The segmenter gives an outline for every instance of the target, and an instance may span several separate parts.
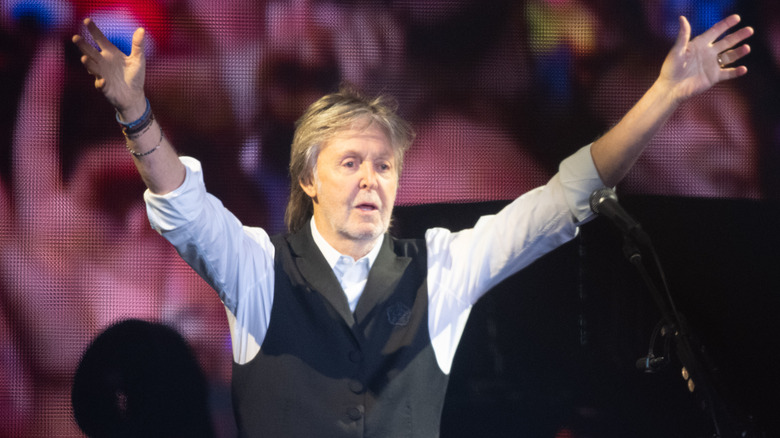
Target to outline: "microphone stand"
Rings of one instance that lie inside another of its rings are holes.
[[[682,314],[678,311],[670,293],[658,256],[648,235],[639,226],[631,233],[623,233],[624,240],[623,253],[630,263],[635,266],[648,289],[661,313],[663,321],[671,328],[665,336],[671,336],[675,343],[677,354],[683,366],[682,373],[690,392],[700,394],[702,398],[702,408],[707,411],[712,421],[714,432],[713,438],[726,438],[735,437],[744,438],[756,436],[751,429],[733,418],[724,401],[718,397],[713,378],[714,369],[707,359],[705,349],[692,335]],[[645,265],[639,243],[648,248],[653,257],[664,292],[659,289]]]

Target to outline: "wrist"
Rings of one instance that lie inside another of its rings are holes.
[[[650,89],[658,97],[656,98],[671,106],[676,109],[685,99],[680,94],[678,87],[670,80],[658,78]]]
[[[655,96],[654,100],[673,109],[677,108],[685,99],[681,97],[677,88],[670,81],[659,78],[654,82],[648,92]]]
[[[130,105],[124,108],[116,107],[117,119],[120,123],[130,124],[143,117],[149,105],[148,100],[145,96],[142,95]]]
[[[123,116],[118,109],[116,113],[116,120],[122,128],[122,129],[126,136],[129,132],[134,132],[142,128],[150,122],[153,117],[149,100],[144,98],[145,105],[142,113],[136,118],[133,114],[133,118]],[[137,113],[137,108],[133,108],[132,114]]]

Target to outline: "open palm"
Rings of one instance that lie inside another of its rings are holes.
[[[139,117],[143,112],[145,107],[144,92],[145,69],[146,61],[143,47],[145,32],[141,27],[135,31],[133,36],[131,54],[127,56],[108,40],[102,32],[91,19],[87,18],[84,23],[100,49],[99,51],[78,35],[73,37],[73,41],[78,47],[82,53],[81,60],[89,73],[95,76],[95,87],[101,90],[109,102],[122,114],[135,113],[140,107]]]
[[[741,21],[739,15],[732,15],[717,23],[712,27],[694,39],[690,40],[691,27],[685,17],[680,17],[680,29],[675,43],[663,64],[659,80],[668,81],[674,96],[678,102],[704,92],[719,82],[741,76],[748,72],[745,66],[728,67],[749,53],[751,48],[746,44],[738,45],[753,34],[753,28],[744,27],[720,39],[723,34]]]

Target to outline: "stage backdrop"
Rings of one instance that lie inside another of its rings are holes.
[[[224,311],[215,294],[178,259],[172,248],[149,228],[142,200],[143,186],[135,172],[111,108],[93,86],[70,39],[73,34],[87,35],[80,20],[91,16],[117,46],[128,52],[133,29],[147,28],[147,94],[166,135],[181,153],[201,159],[208,189],[247,224],[281,233],[288,190],[287,165],[294,121],[312,101],[346,81],[370,94],[392,94],[418,135],[407,157],[397,202],[405,206],[434,203],[453,204],[509,200],[551,178],[559,161],[612,127],[652,83],[677,32],[677,16],[688,15],[696,35],[729,13],[738,12],[757,32],[749,41],[754,52],[745,60],[750,76],[720,86],[680,107],[618,190],[622,194],[769,202],[778,199],[780,152],[780,81],[780,9],[774,1],[700,0],[676,1],[572,0],[349,1],[195,0],[184,1],[110,0],[4,0],[0,12],[0,367],[0,436],[78,436],[69,401],[73,374],[90,341],[111,324],[130,317],[166,323],[184,335],[209,379],[212,415],[220,437],[234,434],[229,398],[230,344]]]

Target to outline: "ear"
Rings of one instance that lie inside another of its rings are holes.
[[[317,193],[316,189],[316,185],[312,177],[307,179],[302,179],[298,181],[302,189],[310,198],[315,199]]]

